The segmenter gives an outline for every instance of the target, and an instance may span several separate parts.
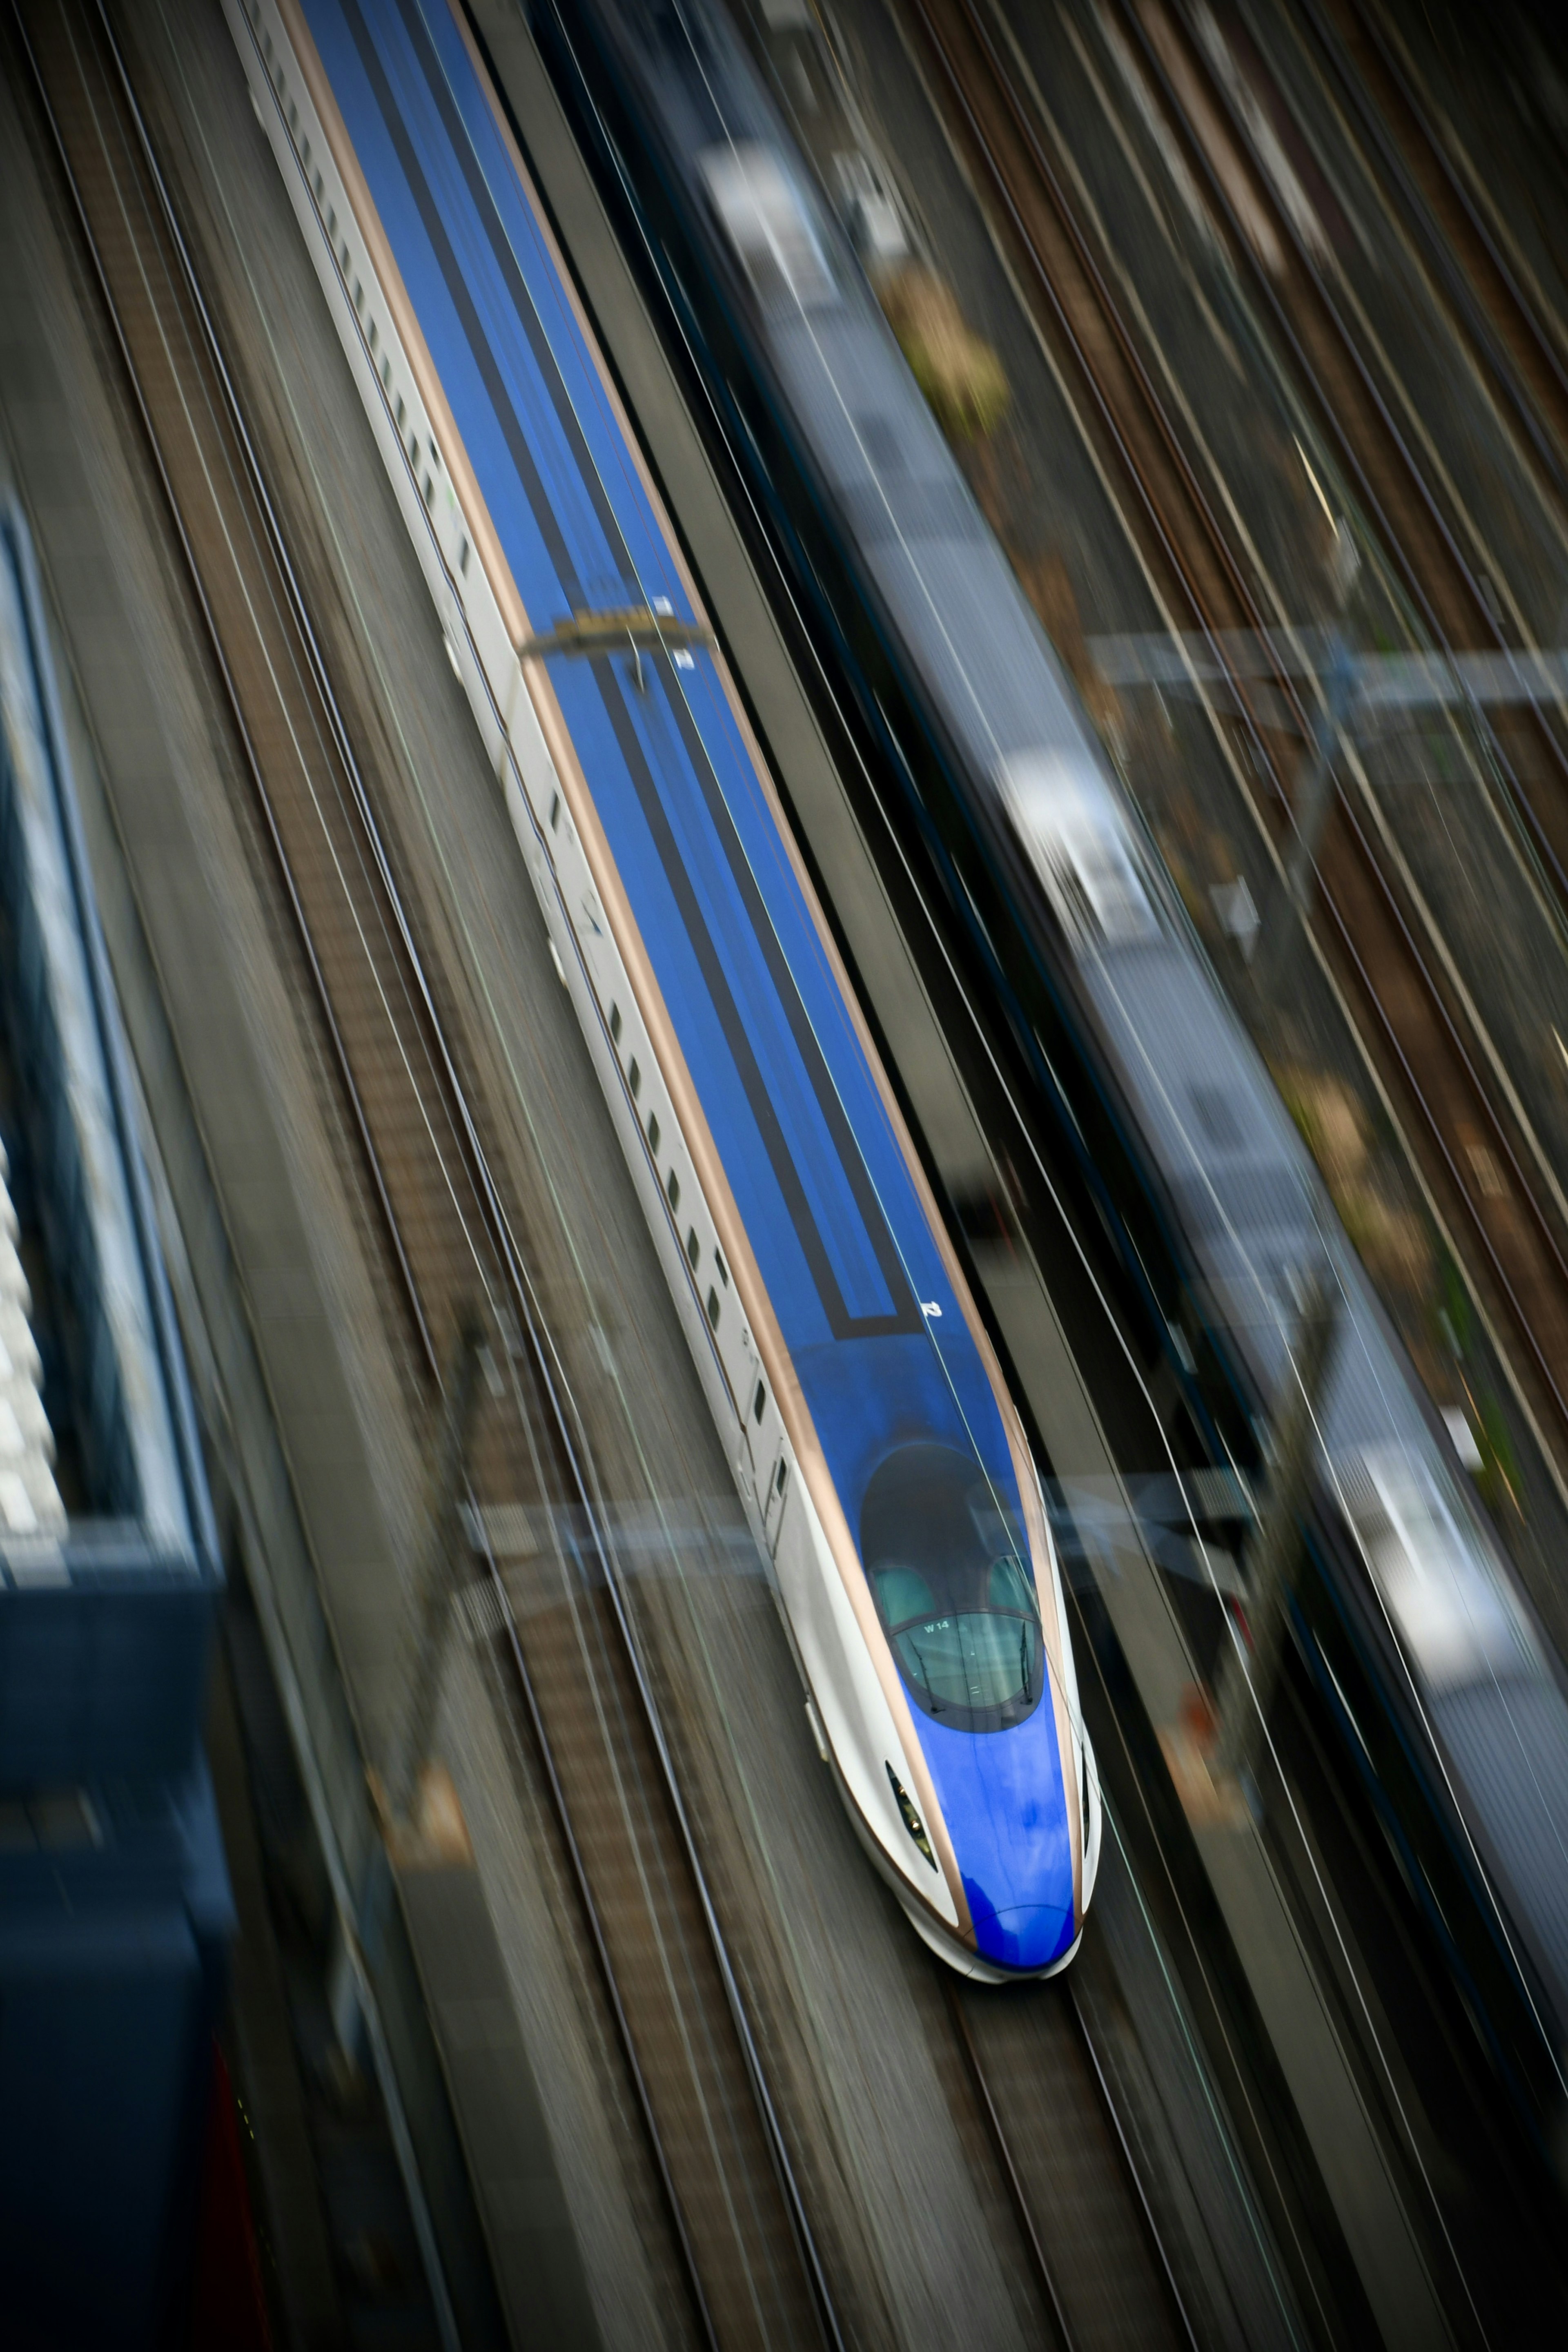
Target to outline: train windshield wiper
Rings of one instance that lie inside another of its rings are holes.
[[[941,1705],[933,1689],[925,1658],[916,1643],[910,1637],[909,1647],[918,1665],[933,1714],[941,1714]]]

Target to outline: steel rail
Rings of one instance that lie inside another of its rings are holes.
[[[1067,2316],[1057,2279],[1037,2225],[964,2009],[960,1990],[949,1969],[942,1969],[943,1986],[955,2032],[1031,2264],[1051,2316],[1063,2352],[1077,2352],[1076,2340]]]
[[[470,1493],[470,1509],[489,1584],[500,1601],[508,1657],[567,1855],[578,1899],[594,1948],[596,1963],[629,2068],[642,2121],[652,2147],[664,2200],[676,2234],[703,2336],[714,2352],[718,2352],[719,2338],[702,2284],[699,2267],[658,2128],[646,2081],[635,2059],[632,2032],[587,1865],[579,1843],[512,1606],[479,1507]]]
[[[439,1055],[446,1108],[455,1113],[486,1223],[526,1336],[548,1422],[612,1597],[619,1629],[823,2336],[835,2347],[845,2341],[705,1873],[655,1700],[632,1627],[619,1565],[607,1540],[560,1381],[560,1367],[471,1111],[394,873],[153,143],[101,0],[96,0],[105,42],[388,908]],[[438,1385],[442,1375],[416,1283],[257,753],[65,142],[16,0],[13,15],[203,619],[392,1245],[401,1284]],[[481,1545],[492,1588],[497,1592],[524,1704],[551,1795],[704,2335],[717,2343],[696,2261],[507,1592],[487,1540]]]
[[[1176,536],[1153,486],[1113,413],[1113,402],[1067,313],[1067,306],[971,100],[959,66],[925,0],[909,0],[1022,250],[1080,369],[1161,549],[1170,555]],[[1339,805],[1354,846],[1472,1099],[1473,1108],[1512,1175],[1556,1284],[1568,1297],[1568,1257],[1523,1168],[1509,1129],[1486,1087],[1350,798],[1336,782]],[[1533,1366],[1568,1433],[1568,1391],[1545,1350],[1422,1085],[1333,892],[1320,871],[1321,902],[1458,1199]],[[1243,713],[1248,733],[1274,797],[1292,825],[1297,818],[1274,759],[1251,719],[1245,679],[1237,675],[1224,642],[1222,623],[1208,608],[1190,567],[1176,557],[1174,565],[1220,670]],[[1041,151],[974,0],[951,0],[967,20],[1006,110],[1034,157]],[[1243,578],[1239,598],[1244,625],[1268,636],[1260,609]],[[1294,679],[1282,673],[1278,685],[1310,738],[1310,728]],[[1162,404],[1145,368],[1137,376],[1153,404]],[[1113,310],[1114,300],[1097,268],[1092,282]],[[1167,420],[1159,436],[1167,446],[1177,438]],[[1053,204],[1065,203],[1056,175]],[[1119,344],[1128,337],[1124,322],[1116,329]],[[1227,577],[1235,578],[1239,568],[1225,564]],[[1213,516],[1205,500],[1194,511]]]
[[[1373,53],[1373,61],[1411,126],[1403,140],[1391,109],[1371,86],[1343,32],[1322,0],[1299,0],[1302,15],[1409,222],[1473,343],[1549,476],[1560,500],[1568,498],[1568,373],[1432,128],[1365,0],[1343,0],[1347,13]],[[1419,180],[1410,156],[1411,138],[1433,162],[1481,251],[1493,282],[1491,299],[1457,250]],[[1537,358],[1552,389],[1556,429],[1507,349],[1501,310]]]
[[[1068,2315],[1061,2285],[1045,2246],[999,2105],[967,2011],[962,1989],[949,1971],[944,1970],[944,1989],[957,2042],[1027,2251],[1064,2352],[1075,2352],[1080,2339]],[[1080,2050],[1137,2230],[1146,2243],[1158,2285],[1183,2341],[1197,2352],[1197,2339],[1103,2068],[1073,1985],[1070,1981],[1037,1988],[1032,1997],[1053,2002],[1069,2021],[1073,2042]]]
[[[1114,2098],[1075,1985],[1070,1979],[1064,1992],[1081,2041],[1095,2079],[1103,2109],[1119,2150],[1123,2168],[1142,2217],[1145,2236],[1158,2263],[1172,2306],[1189,2345],[1197,2352],[1197,2338],[1181,2294],[1173,2266]]]
[[[1539,355],[1564,404],[1563,416],[1568,419],[1568,364],[1555,337],[1544,323],[1440,137],[1428,121],[1426,107],[1405,64],[1397,57],[1376,9],[1365,0],[1345,0],[1345,5],[1377,53],[1378,59],[1468,222],[1507,298],[1511,312]],[[1324,15],[1321,0],[1306,0],[1307,12],[1314,20]]]

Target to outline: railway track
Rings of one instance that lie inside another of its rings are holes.
[[[647,2162],[643,2179],[674,2333],[713,2345],[841,2343],[836,2304],[689,1821],[617,1562],[597,1507],[591,1463],[528,1269],[522,1235],[438,971],[422,950],[419,912],[327,671],[180,224],[108,18],[86,0],[14,0],[11,21],[38,113],[141,422],[250,797],[248,824],[277,895],[280,928],[329,1079],[414,1410],[433,1403],[456,1330],[476,1307],[502,1378],[481,1387],[467,1467],[476,1525],[486,1529],[500,1510],[569,1514],[587,1533],[597,1572],[590,1584],[563,1568],[549,1592],[516,1608],[513,1580],[487,1541],[483,1547],[499,1659],[554,1810],[564,1880],[578,1895],[580,1933],[597,1961],[607,2041],[618,2043]]]
[[[1220,520],[1219,502],[1143,355],[1040,121],[1019,86],[988,0],[903,0],[929,81],[1035,312],[1136,531],[1152,580],[1176,625],[1205,639],[1234,699],[1253,769],[1264,781],[1260,819],[1277,838],[1291,828],[1290,776],[1317,718],[1299,681],[1285,671],[1261,681],[1240,674],[1228,648],[1232,631],[1263,635],[1279,625],[1260,582]],[[1491,1072],[1487,1047],[1440,968],[1438,951],[1374,837],[1358,798],[1339,777],[1336,810],[1318,854],[1318,902],[1332,959],[1411,1135],[1450,1231],[1473,1242],[1469,1265],[1498,1323],[1514,1337],[1516,1372],[1562,1463],[1568,1463],[1568,1234]],[[1188,127],[1140,14],[1123,14],[1223,219],[1229,217],[1241,268],[1251,250]],[[1329,389],[1313,374],[1320,402],[1364,394],[1354,362],[1341,348]],[[1460,643],[1470,643],[1477,612],[1490,622],[1478,584],[1466,614],[1448,607]],[[1453,566],[1440,531],[1422,508],[1424,557]],[[1291,734],[1270,726],[1260,683],[1294,719]],[[1401,484],[1401,517],[1422,505],[1406,470]],[[1399,547],[1384,497],[1368,507]],[[1302,348],[1287,314],[1283,322],[1293,356]]]
[[[1549,491],[1568,504],[1568,338],[1539,301],[1504,230],[1488,213],[1430,115],[1429,103],[1408,58],[1375,0],[1305,0],[1302,15],[1399,211],[1415,230],[1419,247],[1504,408],[1511,414],[1539,462]]]
[[[1232,73],[1217,70],[1214,49],[1195,37],[1183,11],[1160,0],[1116,0],[1117,12],[1166,107],[1168,121],[1228,236],[1235,262],[1245,273],[1415,610],[1437,650],[1446,654],[1477,646],[1507,655],[1519,649],[1518,623],[1503,609],[1496,581],[1479,572],[1470,523],[1453,503],[1416,444],[1408,407],[1368,338],[1370,333],[1257,159],[1237,93],[1250,51],[1230,51]],[[1533,705],[1492,716],[1488,722],[1508,789],[1563,902],[1568,900],[1568,749],[1543,710]],[[1276,258],[1266,263],[1237,211],[1237,193],[1243,182],[1254,218],[1266,218],[1272,231]],[[1223,173],[1204,114],[1228,132],[1229,171]]]
[[[1059,2352],[1111,2352],[1111,2347],[1196,2347],[1197,2341],[1071,1977],[1003,1996],[977,1994],[949,1976],[943,1986],[960,2054]]]

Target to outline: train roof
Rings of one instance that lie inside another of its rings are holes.
[[[999,1408],[791,853],[768,785],[712,652],[693,644],[675,650],[551,654],[548,673],[585,772],[679,1050],[691,1071],[821,1445],[853,1527],[867,1478],[912,1426],[974,1454],[1004,1493],[1016,1486]],[[626,607],[695,620],[674,549],[624,434],[531,195],[517,172],[462,37],[447,12],[366,12],[352,0],[307,0],[305,15],[533,631]]]
[[[904,358],[838,220],[820,198],[731,22],[716,7],[599,1],[594,16],[640,75],[654,83],[671,159],[702,191],[738,268],[751,279],[768,352],[787,398],[873,577],[889,619],[918,660],[923,678],[976,775],[988,779],[1006,758],[1045,745],[1082,756],[1086,774],[1098,771],[1102,757],[1061,676],[1057,656],[983,515]],[[792,200],[800,209],[799,236],[823,257],[831,284],[795,283],[789,269],[760,281],[747,257],[746,225],[715,183],[718,158],[765,209]]]

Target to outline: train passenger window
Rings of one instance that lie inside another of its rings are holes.
[[[337,227],[335,212],[334,208],[329,207],[328,212],[327,220],[329,238],[335,239]]]
[[[700,1258],[700,1244],[695,1227],[689,1229],[686,1244],[686,1251],[690,1265],[695,1274]]]
[[[401,434],[405,422],[405,403],[401,394],[397,399],[395,415],[398,428]]]
[[[377,323],[372,320],[370,325],[368,337],[369,346],[373,354],[377,349],[379,339],[379,329]]]
[[[310,142],[307,137],[302,144],[301,154],[303,163],[306,169],[309,170],[311,153]]]
[[[431,477],[427,472],[424,479],[423,488],[423,494],[424,501],[428,509],[433,506],[434,495],[434,486]]]
[[[753,1412],[754,1419],[759,1425],[763,1418],[766,1405],[766,1391],[764,1383],[758,1381],[753,1402]]]
[[[264,56],[269,67],[271,63],[273,55],[273,46],[270,30],[264,32],[263,44]]]
[[[672,1170],[668,1178],[667,1195],[672,1212],[678,1211],[681,1189],[678,1175],[675,1171]]]
[[[322,175],[318,170],[314,176],[314,191],[318,207],[321,204],[324,194],[324,184]]]
[[[716,1289],[710,1287],[707,1301],[707,1314],[711,1328],[716,1331],[720,1312],[720,1302]]]
[[[638,1062],[634,1056],[631,1061],[628,1076],[629,1087],[634,1100],[640,1092],[641,1073]]]
[[[363,289],[362,281],[356,279],[354,287],[354,303],[357,311],[362,316],[363,305]]]
[[[622,1019],[619,1006],[612,1003],[609,1024],[612,1042],[619,1044],[622,1028]],[[553,800],[550,814],[550,823],[552,829],[556,826],[559,806],[559,796],[558,793]]]
[[[656,1155],[658,1150],[660,1139],[660,1124],[657,1115],[653,1114],[650,1117],[648,1124],[648,1139],[651,1152]]]
[[[782,1495],[786,1486],[788,1473],[788,1464],[781,1459],[777,1474],[776,1487],[778,1494]]]
[[[727,1288],[729,1283],[729,1276],[721,1254],[716,1246],[714,1254],[715,1261],[721,1283]]]
[[[465,577],[469,561],[470,546],[468,540],[465,537],[462,543],[459,560],[459,573]]]
[[[297,104],[290,102],[288,111],[288,115],[291,135],[297,135],[298,120]]]
[[[413,432],[410,436],[409,444],[411,466],[417,467],[419,457],[419,437],[417,432]]]
[[[382,373],[383,385],[383,389],[390,394],[392,368],[390,355],[383,360]]]
[[[347,240],[343,239],[340,245],[340,264],[341,271],[346,279],[350,268],[350,251]]]

